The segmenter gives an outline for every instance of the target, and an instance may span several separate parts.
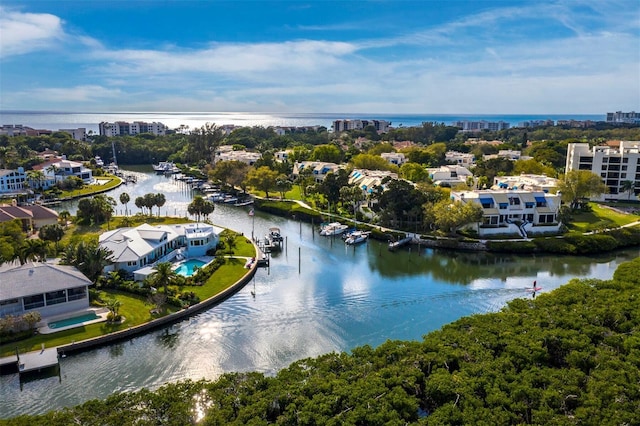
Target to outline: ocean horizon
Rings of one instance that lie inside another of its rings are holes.
[[[286,127],[323,126],[330,129],[334,120],[344,119],[385,120],[391,122],[392,128],[420,126],[424,122],[443,123],[448,126],[457,121],[477,121],[482,120],[507,122],[513,127],[524,121],[539,120],[582,120],[605,121],[607,114],[420,114],[344,113],[276,113],[254,112],[94,112],[86,113],[59,111],[0,111],[0,125],[21,125],[39,129],[53,130],[83,128],[98,133],[99,122],[129,121],[161,122],[171,129],[187,126],[192,129],[201,127],[208,122],[219,126],[230,125],[241,126]]]

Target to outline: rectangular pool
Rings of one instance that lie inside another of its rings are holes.
[[[95,312],[89,312],[89,313],[52,322],[50,322],[47,324],[49,328],[54,329],[65,327],[72,325],[80,324],[86,321],[94,320],[100,318]]]

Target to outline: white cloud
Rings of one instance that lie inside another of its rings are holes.
[[[62,22],[59,17],[49,14],[23,13],[9,10],[0,6],[0,57],[6,58],[10,56],[19,55],[46,48],[50,46],[64,37],[64,32],[62,26]]]

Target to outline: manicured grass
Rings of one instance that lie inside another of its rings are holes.
[[[244,268],[245,260],[243,259],[226,259],[225,265],[223,265],[211,275],[204,285],[200,286],[185,286],[183,290],[192,291],[202,300],[205,300],[226,289],[236,282],[249,271]]]
[[[104,192],[110,189],[117,187],[123,181],[119,177],[113,176],[101,176],[95,178],[102,181],[106,180],[110,181],[103,184],[97,185],[87,185],[82,188],[70,191],[62,191],[59,196],[59,198],[73,198],[77,197],[86,196],[93,194]]]
[[[49,334],[35,335],[27,339],[16,342],[10,343],[0,346],[0,356],[8,356],[14,354],[16,346],[21,353],[36,350],[44,343],[46,347],[53,347],[70,344],[79,341],[97,337],[117,331],[145,323],[153,319],[149,311],[154,307],[147,303],[144,297],[131,294],[113,291],[106,292],[101,290],[100,297],[103,301],[113,297],[121,302],[119,313],[126,318],[122,324],[109,324],[105,322],[97,323]],[[168,306],[166,307],[171,310],[174,307]]]
[[[568,228],[573,231],[584,232],[599,230],[607,228],[614,228],[640,220],[640,216],[631,214],[623,214],[596,203],[589,203],[593,211],[587,212],[578,212],[574,213],[572,222],[568,224]]]

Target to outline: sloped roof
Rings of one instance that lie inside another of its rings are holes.
[[[31,295],[71,288],[91,285],[93,283],[89,279],[73,266],[58,265],[47,263],[33,263],[0,269],[0,300],[5,300],[23,297]]]
[[[13,218],[17,218],[24,219],[28,218],[29,219],[33,217],[33,213],[25,208],[21,207],[14,206],[8,205],[0,205],[0,211],[4,212],[7,215]]]

